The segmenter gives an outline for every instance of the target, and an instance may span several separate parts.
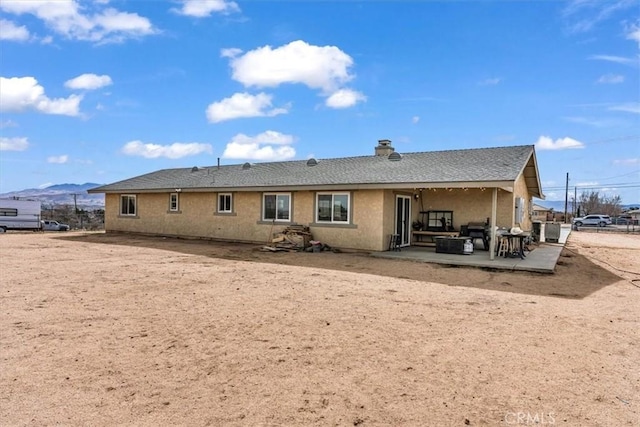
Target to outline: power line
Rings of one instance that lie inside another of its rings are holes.
[[[605,178],[597,178],[600,180],[605,180],[617,178],[635,174],[640,173],[640,169],[638,170],[623,174]],[[573,178],[575,179],[573,180],[579,180],[577,179]]]
[[[598,188],[607,188],[611,187],[620,188],[640,188],[640,183],[620,183],[618,184],[590,184],[578,185],[570,186],[580,189],[587,188],[585,189]],[[543,185],[544,190],[561,190],[566,188],[564,186],[544,187]]]

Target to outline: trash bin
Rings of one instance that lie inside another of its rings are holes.
[[[560,223],[551,222],[547,222],[545,226],[545,240],[548,241],[558,242],[560,237],[561,225]]]
[[[539,242],[540,242],[541,235],[542,223],[541,221],[532,221],[532,235],[534,239],[534,241]]]

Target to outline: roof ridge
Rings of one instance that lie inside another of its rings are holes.
[[[402,155],[421,154],[442,153],[458,151],[470,151],[489,150],[511,148],[535,147],[531,144],[524,144],[522,145],[502,146],[465,148],[429,151],[417,151],[409,152],[395,151]],[[241,163],[226,164],[207,166],[202,166],[202,168],[210,168],[214,169],[220,167],[225,167],[240,166],[245,163],[256,164],[282,164],[300,162],[306,162],[309,158],[304,159],[283,160],[277,161],[255,162],[248,161]],[[347,156],[341,157],[329,157],[325,158],[317,157],[312,157],[319,161],[342,160],[369,158],[377,157],[372,154],[370,155]],[[193,167],[185,167],[183,168],[176,168],[179,169],[190,169]],[[378,156],[382,158],[387,156]]]

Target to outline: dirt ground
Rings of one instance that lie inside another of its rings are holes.
[[[0,425],[245,425],[252,426],[301,425],[486,426],[507,425],[640,426],[640,235],[573,232],[553,275],[493,271],[372,258],[360,253],[265,253],[249,245],[77,232],[62,234],[8,233],[0,236]]]

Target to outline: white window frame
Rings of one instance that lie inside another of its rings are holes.
[[[180,211],[179,210],[179,193],[175,192],[174,193],[170,193],[169,204],[169,211],[174,212]]]
[[[137,214],[137,196],[132,194],[121,194],[120,197],[120,216],[136,216]],[[127,201],[125,206],[129,207],[129,200],[133,200],[133,213],[129,212],[124,213],[125,197]]]
[[[263,193],[262,200],[262,221],[288,222],[292,222],[292,193],[282,193]],[[288,218],[278,218],[278,200],[282,197],[288,197]],[[275,201],[276,205],[275,212],[275,218],[266,218],[266,206],[267,208],[266,199],[269,196],[275,196],[276,200]]]
[[[317,192],[316,195],[316,208],[315,219],[316,223],[329,224],[350,224],[351,220],[351,192]],[[335,219],[335,214],[334,210],[335,204],[335,196],[347,196],[347,219],[343,221]],[[331,196],[331,219],[329,220],[320,219],[319,216],[320,204],[319,202],[320,196]]]
[[[217,212],[226,214],[233,213],[233,194],[231,193],[218,193],[217,198]],[[222,202],[221,204],[221,200],[224,196],[224,198],[228,197],[229,199],[229,205],[227,210]]]

